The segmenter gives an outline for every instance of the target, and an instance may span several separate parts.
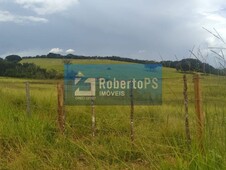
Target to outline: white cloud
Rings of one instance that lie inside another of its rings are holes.
[[[220,14],[213,14],[211,15],[206,15],[206,19],[207,19],[214,22],[221,23],[225,24],[226,22],[226,18],[223,18],[225,17],[218,15]]]
[[[59,54],[63,53],[63,49],[58,48],[54,48],[50,50],[49,53],[52,53]]]
[[[222,46],[218,39],[213,36],[202,28],[203,27],[214,32],[214,28],[226,39],[226,0],[192,0],[186,1],[176,0],[172,1],[158,0],[114,0],[110,1],[104,0],[85,0],[81,1],[81,5],[77,5],[79,0],[0,0],[0,4],[1,8],[22,15],[33,13],[43,15],[50,14],[63,13],[64,17],[45,16],[50,20],[54,20],[50,24],[46,24],[45,27],[35,27],[31,31],[27,30],[24,34],[24,28],[16,27],[14,33],[18,40],[25,37],[31,41],[16,42],[8,38],[5,42],[4,37],[11,37],[11,32],[7,30],[7,25],[1,29],[0,37],[3,37],[0,41],[2,49],[6,51],[11,48],[22,49],[25,47],[34,48],[38,47],[51,49],[53,47],[70,47],[72,42],[76,49],[76,53],[83,53],[89,55],[117,55],[127,57],[141,57],[149,59],[156,56],[159,61],[159,52],[166,59],[175,59],[174,54],[180,58],[190,56],[189,50],[195,45],[198,49],[200,43],[203,50],[213,46]],[[14,15],[10,15],[6,13],[0,13],[0,22],[4,22],[8,21],[15,22]],[[39,21],[39,18],[23,17],[25,21],[35,20]],[[72,9],[79,6],[78,10],[71,10],[69,15],[65,15],[68,9]],[[67,48],[63,53],[67,54]],[[22,20],[17,18],[17,22]]]
[[[12,14],[7,11],[0,11],[0,22],[12,22],[16,19],[15,18]]]
[[[11,13],[8,11],[0,11],[0,22],[12,22],[17,23],[32,22],[38,22],[47,23],[48,21],[47,19],[33,16],[27,16],[15,15]]]
[[[146,50],[140,50],[137,52],[141,54],[146,52]]]
[[[79,3],[79,0],[15,0],[16,3],[21,5],[25,8],[30,9],[34,11],[38,14],[40,15],[51,14],[67,10],[69,8],[74,5]]]
[[[24,16],[21,18],[28,21],[39,22],[47,23],[49,21],[47,19],[38,17],[30,16]]]
[[[69,54],[74,54],[75,52],[75,50],[71,49],[66,50],[66,53]]]
[[[226,38],[226,19],[225,17],[221,15],[219,11],[217,11],[213,13],[201,13],[202,17],[200,20],[199,20],[203,27],[208,30],[217,35],[219,33],[221,37]],[[208,45],[209,47],[218,46],[222,46],[222,42],[209,33],[209,35],[207,35],[207,37],[205,41]],[[206,32],[208,33],[207,30]]]

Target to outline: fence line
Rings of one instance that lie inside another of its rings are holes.
[[[64,102],[64,87],[62,83],[58,83],[57,85],[58,101],[58,120],[59,128],[62,134],[63,132],[64,134],[65,128],[65,117]]]
[[[26,96],[27,110],[27,114],[30,118],[31,115],[30,104],[30,87],[29,82],[26,82]]]
[[[215,87],[221,88],[225,88],[223,84],[218,84],[214,82],[208,83],[209,77],[194,77],[194,85],[193,83],[190,76],[187,76],[187,87],[184,86],[184,97],[183,94],[183,77],[182,77],[162,78],[168,82],[164,85],[164,81],[163,84],[163,88],[167,92],[163,93],[163,99],[166,95],[168,97],[163,101],[163,105],[168,105],[168,104],[176,110],[176,112],[183,114],[182,110],[183,108],[183,102],[185,109],[185,132],[187,137],[187,141],[191,141],[191,137],[189,128],[188,119],[188,114],[191,115],[195,109],[194,105],[196,106],[197,120],[197,135],[201,145],[203,145],[204,135],[204,117],[201,104],[207,102],[211,102],[211,104],[215,104],[216,102],[225,103],[221,98],[212,99],[213,96],[205,96],[205,93],[209,93],[212,91],[207,91],[207,87],[212,87],[212,90],[216,90]],[[28,115],[31,115],[31,112],[33,112],[32,108],[36,109],[40,109],[45,108],[41,105],[36,104],[38,103],[33,103],[33,98],[34,96],[30,93],[37,87],[33,87],[33,85],[53,85],[54,88],[55,83],[31,82],[27,83],[25,88],[26,104],[22,104],[20,105],[26,107],[26,111]],[[63,102],[63,87],[58,84],[57,88],[58,90],[58,95],[53,94],[53,97],[58,96],[58,109],[48,108],[48,110],[54,111],[58,111],[58,122],[61,133],[65,131],[65,124],[67,124],[65,118],[65,110]],[[134,105],[132,109],[132,99],[131,102],[131,110],[130,121],[131,129],[130,134],[131,140],[134,141],[134,136],[136,128],[136,121],[141,121],[147,119],[150,121],[154,120],[158,121],[159,119],[155,117],[143,116],[146,113],[140,114],[136,114],[132,116],[137,110],[134,110]],[[12,89],[14,85],[17,90],[17,85],[21,85],[22,88],[24,88],[24,82],[8,82],[0,80],[0,86],[3,85],[3,88],[0,89],[0,93],[4,91],[4,87]],[[98,115],[98,107],[95,106],[94,110],[94,100],[91,106],[92,118],[92,136],[96,135],[96,118],[95,111]],[[176,89],[170,85],[181,85],[181,89]],[[203,96],[201,101],[201,87],[202,85]],[[154,110],[149,111],[148,109],[147,113],[151,115],[156,113],[150,113]],[[224,81],[226,80],[223,76],[223,78],[216,78]],[[98,130],[101,131],[112,131],[105,129]],[[168,113],[167,123],[170,117]],[[85,126],[88,129],[89,125]],[[80,125],[75,123],[76,126]],[[7,83],[11,85],[9,87]],[[191,87],[194,86],[193,90]],[[224,116],[222,121],[225,119]],[[195,97],[192,95],[195,94]],[[95,119],[95,124],[94,121],[94,117]],[[137,135],[141,136],[142,134]],[[143,112],[142,110],[139,112]]]
[[[200,78],[199,74],[195,74],[194,77],[194,84],[195,100],[195,106],[197,117],[197,125],[198,123],[197,132],[199,143],[199,145],[201,150],[204,151],[203,141],[204,135],[204,117],[202,109],[202,99],[201,99],[202,97],[200,83]]]
[[[186,136],[188,147],[190,150],[191,140],[190,129],[189,124],[188,107],[188,103],[187,88],[187,79],[186,75],[183,76],[184,84],[184,93],[183,91],[184,96],[184,100],[185,114],[185,130]]]

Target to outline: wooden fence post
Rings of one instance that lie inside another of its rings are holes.
[[[27,82],[25,83],[26,87],[26,107],[27,105],[26,110],[27,114],[30,118],[31,115],[30,104],[30,87],[29,82]]]
[[[62,133],[64,133],[65,127],[65,118],[64,103],[64,87],[62,83],[58,83],[57,86],[57,92],[58,96],[57,94],[58,100],[58,125],[61,132]]]
[[[203,141],[204,135],[204,115],[202,109],[202,104],[201,91],[200,82],[200,78],[199,74],[195,74],[194,77],[194,84],[195,100],[195,106],[197,117],[197,133],[199,144],[199,146],[202,152],[204,151]]]
[[[95,135],[96,121],[95,112],[94,99],[95,98],[91,97],[91,102],[92,116],[92,136],[95,137]]]
[[[133,88],[133,84],[131,80],[130,92],[131,106],[130,121],[131,136],[131,141],[133,145],[134,139],[134,99]]]
[[[187,141],[188,149],[190,149],[191,141],[190,131],[188,113],[188,102],[187,87],[187,79],[186,75],[183,76],[184,88],[184,93],[183,91],[184,99],[185,115],[185,129],[186,137]]]

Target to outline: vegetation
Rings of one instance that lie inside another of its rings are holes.
[[[162,61],[161,64],[166,67],[175,68],[176,68],[177,71],[186,72],[199,72],[218,75],[225,75],[225,74],[224,70],[217,69],[207,63],[203,63],[199,60],[198,59],[186,58],[188,59],[183,59],[180,61]]]
[[[0,76],[18,77],[25,78],[57,79],[63,77],[64,64],[73,64],[78,63],[76,64],[94,63],[98,64],[99,63],[130,63],[128,62],[137,63],[141,63],[145,64],[150,63],[159,63],[166,67],[175,68],[179,72],[190,72],[188,73],[197,72],[201,72],[206,74],[225,75],[225,69],[217,69],[207,63],[203,63],[197,59],[187,58],[189,59],[184,59],[180,61],[164,61],[158,62],[154,61],[133,59],[128,58],[124,58],[116,56],[107,56],[103,57],[97,56],[84,56],[69,54],[65,56],[58,54],[49,53],[48,55],[37,56],[33,57],[23,57],[21,60],[21,57],[17,55],[13,55],[7,56],[4,60],[0,58]]]
[[[19,56],[17,55],[8,55],[10,56],[6,56],[5,60],[11,62],[16,62],[16,63],[20,61],[21,60],[23,59]]]
[[[200,152],[196,138],[196,118],[194,106],[194,96],[192,79],[192,75],[188,73],[189,117],[192,141],[191,148],[188,149],[185,136],[184,123],[183,88],[182,74],[173,69],[167,68],[163,68],[163,105],[159,106],[135,106],[134,124],[135,132],[135,140],[132,146],[130,139],[130,126],[129,122],[130,106],[95,106],[95,110],[97,119],[96,138],[91,136],[91,106],[66,106],[66,130],[64,136],[59,132],[57,124],[57,106],[56,81],[43,80],[39,83],[31,79],[31,107],[32,113],[30,117],[26,114],[26,104],[25,87],[24,82],[29,80],[20,79],[0,78],[0,122],[0,169],[193,169],[226,169],[226,111],[225,102],[226,90],[225,88],[226,78],[218,76],[203,76],[201,80],[203,96],[203,108],[206,115],[206,121],[204,145],[205,149],[204,153]],[[62,60],[53,59],[53,62],[60,63],[57,67],[62,68]],[[94,60],[72,60],[74,62],[94,62]],[[109,62],[109,59],[102,62]],[[95,60],[100,64],[100,60]],[[37,59],[28,59],[34,61]],[[40,63],[45,61],[39,60]]]
[[[22,63],[27,62],[35,63],[38,65],[42,65],[38,62],[45,61],[51,61],[47,59],[52,59],[51,62],[54,62],[54,59],[58,59],[58,65],[61,59],[64,64],[79,63],[82,61],[82,63],[86,63],[92,61],[95,63],[102,62],[106,63],[107,62],[112,61],[117,63],[118,62],[124,62],[129,63],[127,62],[137,63],[148,64],[146,63],[157,64],[161,64],[165,67],[175,68],[178,72],[201,72],[206,74],[225,75],[225,70],[221,69],[217,69],[210,65],[211,64],[201,62],[200,60],[191,58],[183,59],[179,61],[164,61],[158,62],[151,60],[140,60],[136,59],[124,58],[116,56],[103,56],[105,57],[97,56],[85,56],[69,54],[65,56],[58,54],[49,53],[48,55],[37,56],[33,57],[23,57],[23,59]],[[47,63],[41,63],[45,65],[47,65],[45,64],[51,65]],[[64,69],[62,69],[58,71],[62,71]],[[50,67],[46,67],[44,68],[48,68]],[[61,61],[60,64],[62,65]]]
[[[139,63],[158,63],[154,61],[144,60],[134,59],[128,58],[124,58],[116,56],[89,56],[77,55],[69,54],[65,56],[59,54],[49,53],[50,54],[44,55],[38,56],[40,55],[35,56],[35,58],[45,58],[60,59],[80,59],[87,60],[92,59],[107,60],[120,61],[126,62]],[[23,57],[24,59],[33,58],[34,58],[34,57]]]
[[[165,67],[175,68],[177,71],[182,72],[201,72],[207,74],[225,75],[225,70],[221,69],[217,69],[207,63],[204,63],[197,59],[189,58],[183,59],[179,61],[164,61],[158,62],[151,60],[143,60],[127,58],[124,58],[116,56],[103,56],[105,57],[97,56],[86,56],[69,54],[65,56],[58,54],[49,53],[48,55],[44,55],[40,56],[38,55],[34,57],[23,57],[23,60],[27,62],[33,62],[35,57],[36,61],[38,60],[36,59],[43,59],[39,61],[41,61],[44,59],[62,59],[64,64],[71,63],[76,63],[76,60],[91,60],[95,62],[95,60],[99,60],[103,62],[106,60],[109,61],[109,60],[119,62],[117,61],[124,62],[140,63],[144,64],[148,63],[155,64],[161,64]],[[31,59],[33,60],[28,60]],[[75,62],[70,62],[73,61]]]
[[[11,77],[26,78],[45,79],[52,79],[61,78],[63,77],[62,74],[57,73],[54,69],[47,70],[43,68],[41,68],[33,63],[22,63],[24,64],[18,63],[21,59],[22,60],[19,56],[15,55],[10,55],[5,58],[5,60],[0,60],[0,76]]]
[[[24,59],[19,63],[32,63],[38,66],[48,70],[55,69],[57,72],[62,73],[64,72],[64,59],[46,58],[41,58],[43,59],[37,58],[30,58],[28,59]],[[102,64],[110,64],[127,63],[125,62],[116,61],[110,60],[92,59],[70,59],[70,63],[73,64]]]

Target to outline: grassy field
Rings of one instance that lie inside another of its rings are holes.
[[[25,87],[24,82],[28,80],[5,78],[0,78],[0,148],[0,169],[193,169],[226,169],[226,97],[226,78],[215,76],[202,76],[201,83],[202,84],[203,108],[206,116],[204,144],[205,152],[200,152],[196,135],[196,116],[194,106],[194,97],[192,75],[188,73],[189,117],[192,142],[190,150],[188,149],[185,136],[184,119],[183,92],[183,85],[182,74],[176,72],[175,69],[163,68],[163,104],[160,106],[135,106],[134,124],[135,136],[134,144],[132,145],[130,139],[130,106],[96,106],[95,109],[97,122],[96,137],[92,137],[91,132],[91,106],[86,106],[66,107],[66,130],[64,135],[60,134],[57,125],[57,104],[56,81],[34,80],[29,80],[31,83],[31,107],[32,113],[30,117],[26,113],[26,104]],[[21,62],[33,62],[41,66],[49,69],[53,68],[61,72],[63,71],[62,60],[46,59],[29,59]],[[99,60],[73,60],[73,63],[103,63]]]
[[[50,70],[50,69],[54,69],[59,72],[63,74],[64,68],[63,60],[61,59],[52,59],[46,58],[42,59],[34,58],[27,59],[24,59],[20,62],[23,63],[33,63],[43,68]],[[112,60],[108,60],[92,59],[72,59],[70,60],[72,64],[110,64],[127,63],[125,62],[121,62]]]

